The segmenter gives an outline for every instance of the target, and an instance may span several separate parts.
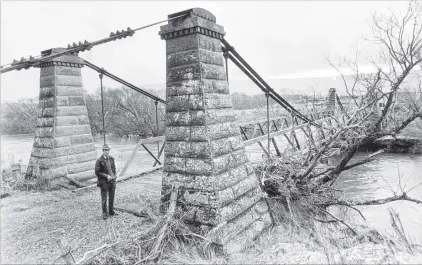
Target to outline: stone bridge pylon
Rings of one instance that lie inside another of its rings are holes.
[[[94,169],[96,154],[85,102],[81,71],[84,61],[76,55],[64,55],[40,64],[40,79],[39,112],[35,138],[26,176],[29,178],[34,177],[46,179],[53,183],[57,181],[67,181],[61,176],[66,176],[77,181],[84,181],[95,176]],[[64,51],[64,48],[55,48],[41,52],[43,56]]]
[[[232,106],[221,46],[221,40],[225,34],[223,27],[217,24],[215,16],[206,10],[199,8],[195,8],[169,15],[169,19],[186,13],[186,16],[171,21],[166,25],[161,27],[160,35],[166,42],[167,67],[166,110],[166,139],[162,189],[163,203],[169,199],[168,193],[173,184],[179,186],[179,201],[183,202],[180,207],[187,212],[188,220],[198,233],[209,236],[215,242],[223,245],[228,252],[238,251],[271,226],[272,221],[256,176],[248,160]]]

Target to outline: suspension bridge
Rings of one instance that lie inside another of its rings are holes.
[[[278,94],[247,62],[226,39],[224,28],[216,23],[215,15],[199,7],[169,15],[167,19],[134,29],[119,30],[100,40],[91,42],[86,41],[70,44],[65,48],[54,48],[42,51],[40,56],[22,58],[0,68],[0,73],[40,67],[40,79],[39,114],[35,137],[26,177],[43,177],[56,182],[71,181],[84,186],[92,184],[96,179],[93,168],[97,157],[92,136],[84,97],[81,70],[84,66],[98,72],[102,86],[102,80],[105,76],[153,100],[157,109],[159,104],[164,104],[166,109],[165,124],[165,135],[140,140],[123,168],[119,170],[119,178],[124,178],[127,169],[141,146],[153,157],[154,163],[151,168],[163,167],[162,202],[168,201],[174,186],[178,188],[178,199],[191,209],[187,217],[197,232],[224,246],[229,251],[236,251],[271,227],[272,220],[258,182],[245,150],[247,146],[258,145],[269,159],[273,156],[280,156],[281,151],[277,142],[284,138],[293,149],[305,149],[317,141],[321,141],[331,133],[330,127],[347,115],[334,88],[329,92],[326,108],[309,114],[300,111]],[[103,68],[81,58],[78,54],[109,42],[132,37],[136,32],[166,22],[158,34],[166,41],[167,75],[166,100],[158,97],[107,71]],[[266,119],[247,122],[238,122],[234,114],[230,97],[228,70],[229,61],[234,64],[261,89],[266,98],[267,115]],[[286,116],[270,117],[269,100],[276,101],[286,112]],[[146,144],[162,142],[157,154],[147,148]],[[300,137],[307,139],[300,143]],[[158,129],[158,114],[156,124]]]

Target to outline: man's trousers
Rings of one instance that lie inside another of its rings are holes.
[[[101,201],[102,211],[103,213],[107,213],[107,194],[108,192],[109,201],[109,205],[108,210],[109,213],[113,213],[114,211],[114,199],[116,186],[116,182],[114,181],[112,182],[108,182],[104,184],[100,187],[101,189]]]

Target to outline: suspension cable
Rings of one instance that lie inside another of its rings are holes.
[[[43,62],[59,57],[65,54],[76,53],[85,51],[90,49],[94,46],[100,45],[108,42],[113,41],[124,38],[133,36],[136,31],[144,29],[158,24],[176,19],[182,17],[187,16],[187,13],[179,16],[160,21],[144,26],[134,29],[132,29],[129,27],[125,30],[113,32],[110,33],[109,37],[104,38],[93,42],[89,42],[85,40],[83,43],[79,40],[78,45],[75,41],[72,46],[69,43],[65,51],[60,52],[52,54],[41,54],[41,58],[38,58],[30,56],[29,59],[22,57],[20,61],[14,60],[12,63],[4,65],[0,67],[0,74],[15,70],[28,69],[31,67],[39,66]],[[51,51],[50,49],[45,52]],[[8,67],[4,66],[11,65]]]
[[[166,101],[157,96],[154,95],[122,79],[95,65],[85,60],[85,65],[90,68],[98,72],[103,74],[108,77],[118,82],[119,83],[124,85],[148,97],[156,101],[166,104]]]
[[[100,81],[101,95],[102,117],[103,133],[104,145],[106,145],[106,138],[105,121],[104,104],[103,87],[103,74],[101,71],[99,74]]]
[[[264,93],[269,93],[272,98],[284,108],[289,112],[300,118],[305,121],[315,126],[319,127],[321,126],[315,123],[297,110],[269,86],[253,69],[234,49],[225,39],[222,39],[223,48],[223,52],[230,52],[228,56],[254,83],[258,85]]]
[[[301,113],[294,109],[294,107],[292,106],[272,89],[254,70],[235,50],[225,39],[222,39],[222,42],[226,48],[226,50],[230,52],[243,64],[245,68],[249,70],[255,77],[265,88],[265,90],[266,90],[278,98],[279,98],[279,100],[283,102],[285,106],[287,106],[299,114],[300,117]]]

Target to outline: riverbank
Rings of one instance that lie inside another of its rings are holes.
[[[41,192],[29,192],[15,191],[12,195],[1,200],[1,264],[52,264],[60,254],[60,249],[55,239],[64,239],[73,246],[81,246],[72,253],[79,260],[85,252],[100,246],[105,242],[114,239],[115,234],[124,236],[142,226],[145,219],[137,217],[131,214],[122,213],[105,221],[101,218],[100,197],[98,188],[94,188],[83,191],[75,192],[64,190]],[[117,205],[128,202],[133,203],[138,203],[138,194],[147,197],[159,204],[161,181],[161,171],[156,171],[138,178],[132,179],[118,184],[116,194],[115,204]]]
[[[383,149],[387,152],[396,153],[403,153],[422,154],[422,120],[416,120],[411,123],[398,134],[396,135],[387,135],[383,137],[376,139],[374,142],[376,149]]]
[[[66,240],[74,248],[73,255],[77,261],[85,252],[96,248],[107,242],[112,242],[127,238],[140,230],[147,220],[127,213],[122,213],[105,221],[101,219],[100,196],[97,188],[74,193],[66,190],[45,192],[16,192],[11,196],[1,200],[1,247],[1,264],[20,264],[53,263],[60,255],[60,251],[55,239],[61,238]],[[204,259],[194,253],[193,249],[182,252],[167,253],[165,262],[178,263],[258,263],[262,264],[275,263],[279,264],[296,263],[322,264],[341,263],[363,263],[367,264],[394,263],[418,263],[422,258],[420,251],[416,250],[413,254],[402,248],[398,241],[394,241],[396,246],[392,248],[377,236],[368,237],[370,229],[354,224],[361,233],[361,238],[352,237],[347,230],[332,224],[317,224],[314,232],[284,223],[276,227],[269,233],[264,235],[252,246],[242,253],[227,257],[220,258]],[[124,203],[138,203],[143,206],[139,201],[138,195],[148,199],[158,208],[160,195],[161,179],[162,171],[156,171],[137,178],[131,179],[118,184],[116,196],[116,205]]]

